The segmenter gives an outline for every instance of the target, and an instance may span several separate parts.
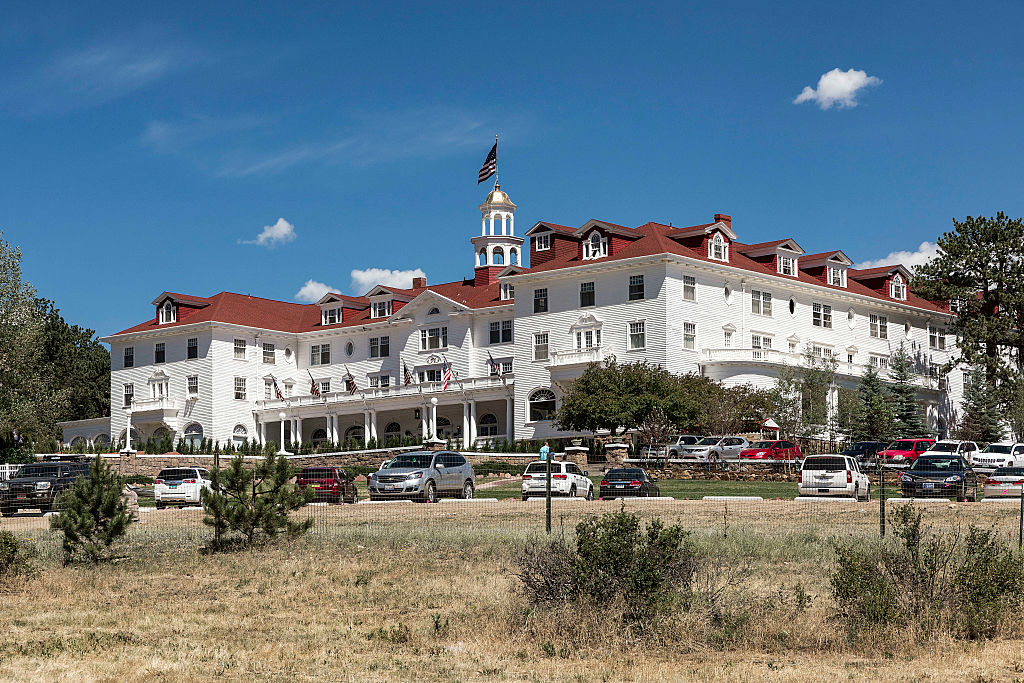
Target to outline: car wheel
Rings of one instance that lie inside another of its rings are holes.
[[[865,492],[864,498],[864,502],[871,502],[870,487],[869,485]]]
[[[574,498],[577,494],[577,490],[575,485],[571,485],[568,495],[570,498]]]
[[[594,499],[594,494],[592,486],[588,489],[588,491],[585,499],[588,501],[593,501]]]
[[[358,489],[353,487],[352,493],[349,503],[354,504],[359,501],[359,496]]]
[[[156,509],[161,510],[165,508],[165,504],[157,501],[155,505]]]
[[[472,499],[474,495],[474,487],[472,482],[467,480],[465,483],[462,494],[462,498],[466,500]]]
[[[969,493],[965,496],[965,500],[972,502],[977,502],[978,497],[977,496],[977,488],[972,488]]]
[[[428,481],[426,485],[424,496],[425,502],[430,503],[434,503],[438,502],[438,498],[436,486],[433,481]]]
[[[528,500],[528,496],[524,494],[523,496],[522,494],[522,501],[525,502]]]

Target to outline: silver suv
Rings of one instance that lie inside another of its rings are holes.
[[[379,470],[370,475],[368,486],[371,501],[402,499],[411,499],[423,502],[435,502],[443,495],[471,499],[474,493],[474,470],[463,455],[448,451],[418,451],[398,455]]]

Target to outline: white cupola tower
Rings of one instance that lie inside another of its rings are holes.
[[[496,274],[509,265],[521,265],[524,238],[515,236],[514,227],[514,214],[517,208],[505,192],[500,189],[500,185],[496,183],[493,189],[479,207],[481,214],[481,234],[471,239],[474,249],[474,269],[476,284],[485,285],[495,281]]]

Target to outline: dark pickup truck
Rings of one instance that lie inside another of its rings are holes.
[[[72,486],[79,476],[88,476],[88,463],[60,461],[29,464],[22,466],[12,478],[6,481],[0,481],[0,513],[6,516],[12,515],[20,509],[39,509],[44,513],[52,509],[58,495]]]

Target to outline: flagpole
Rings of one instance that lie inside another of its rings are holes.
[[[495,138],[495,182],[494,186],[496,190],[499,184],[498,165],[498,159],[497,148],[498,140],[498,136],[496,133]]]

